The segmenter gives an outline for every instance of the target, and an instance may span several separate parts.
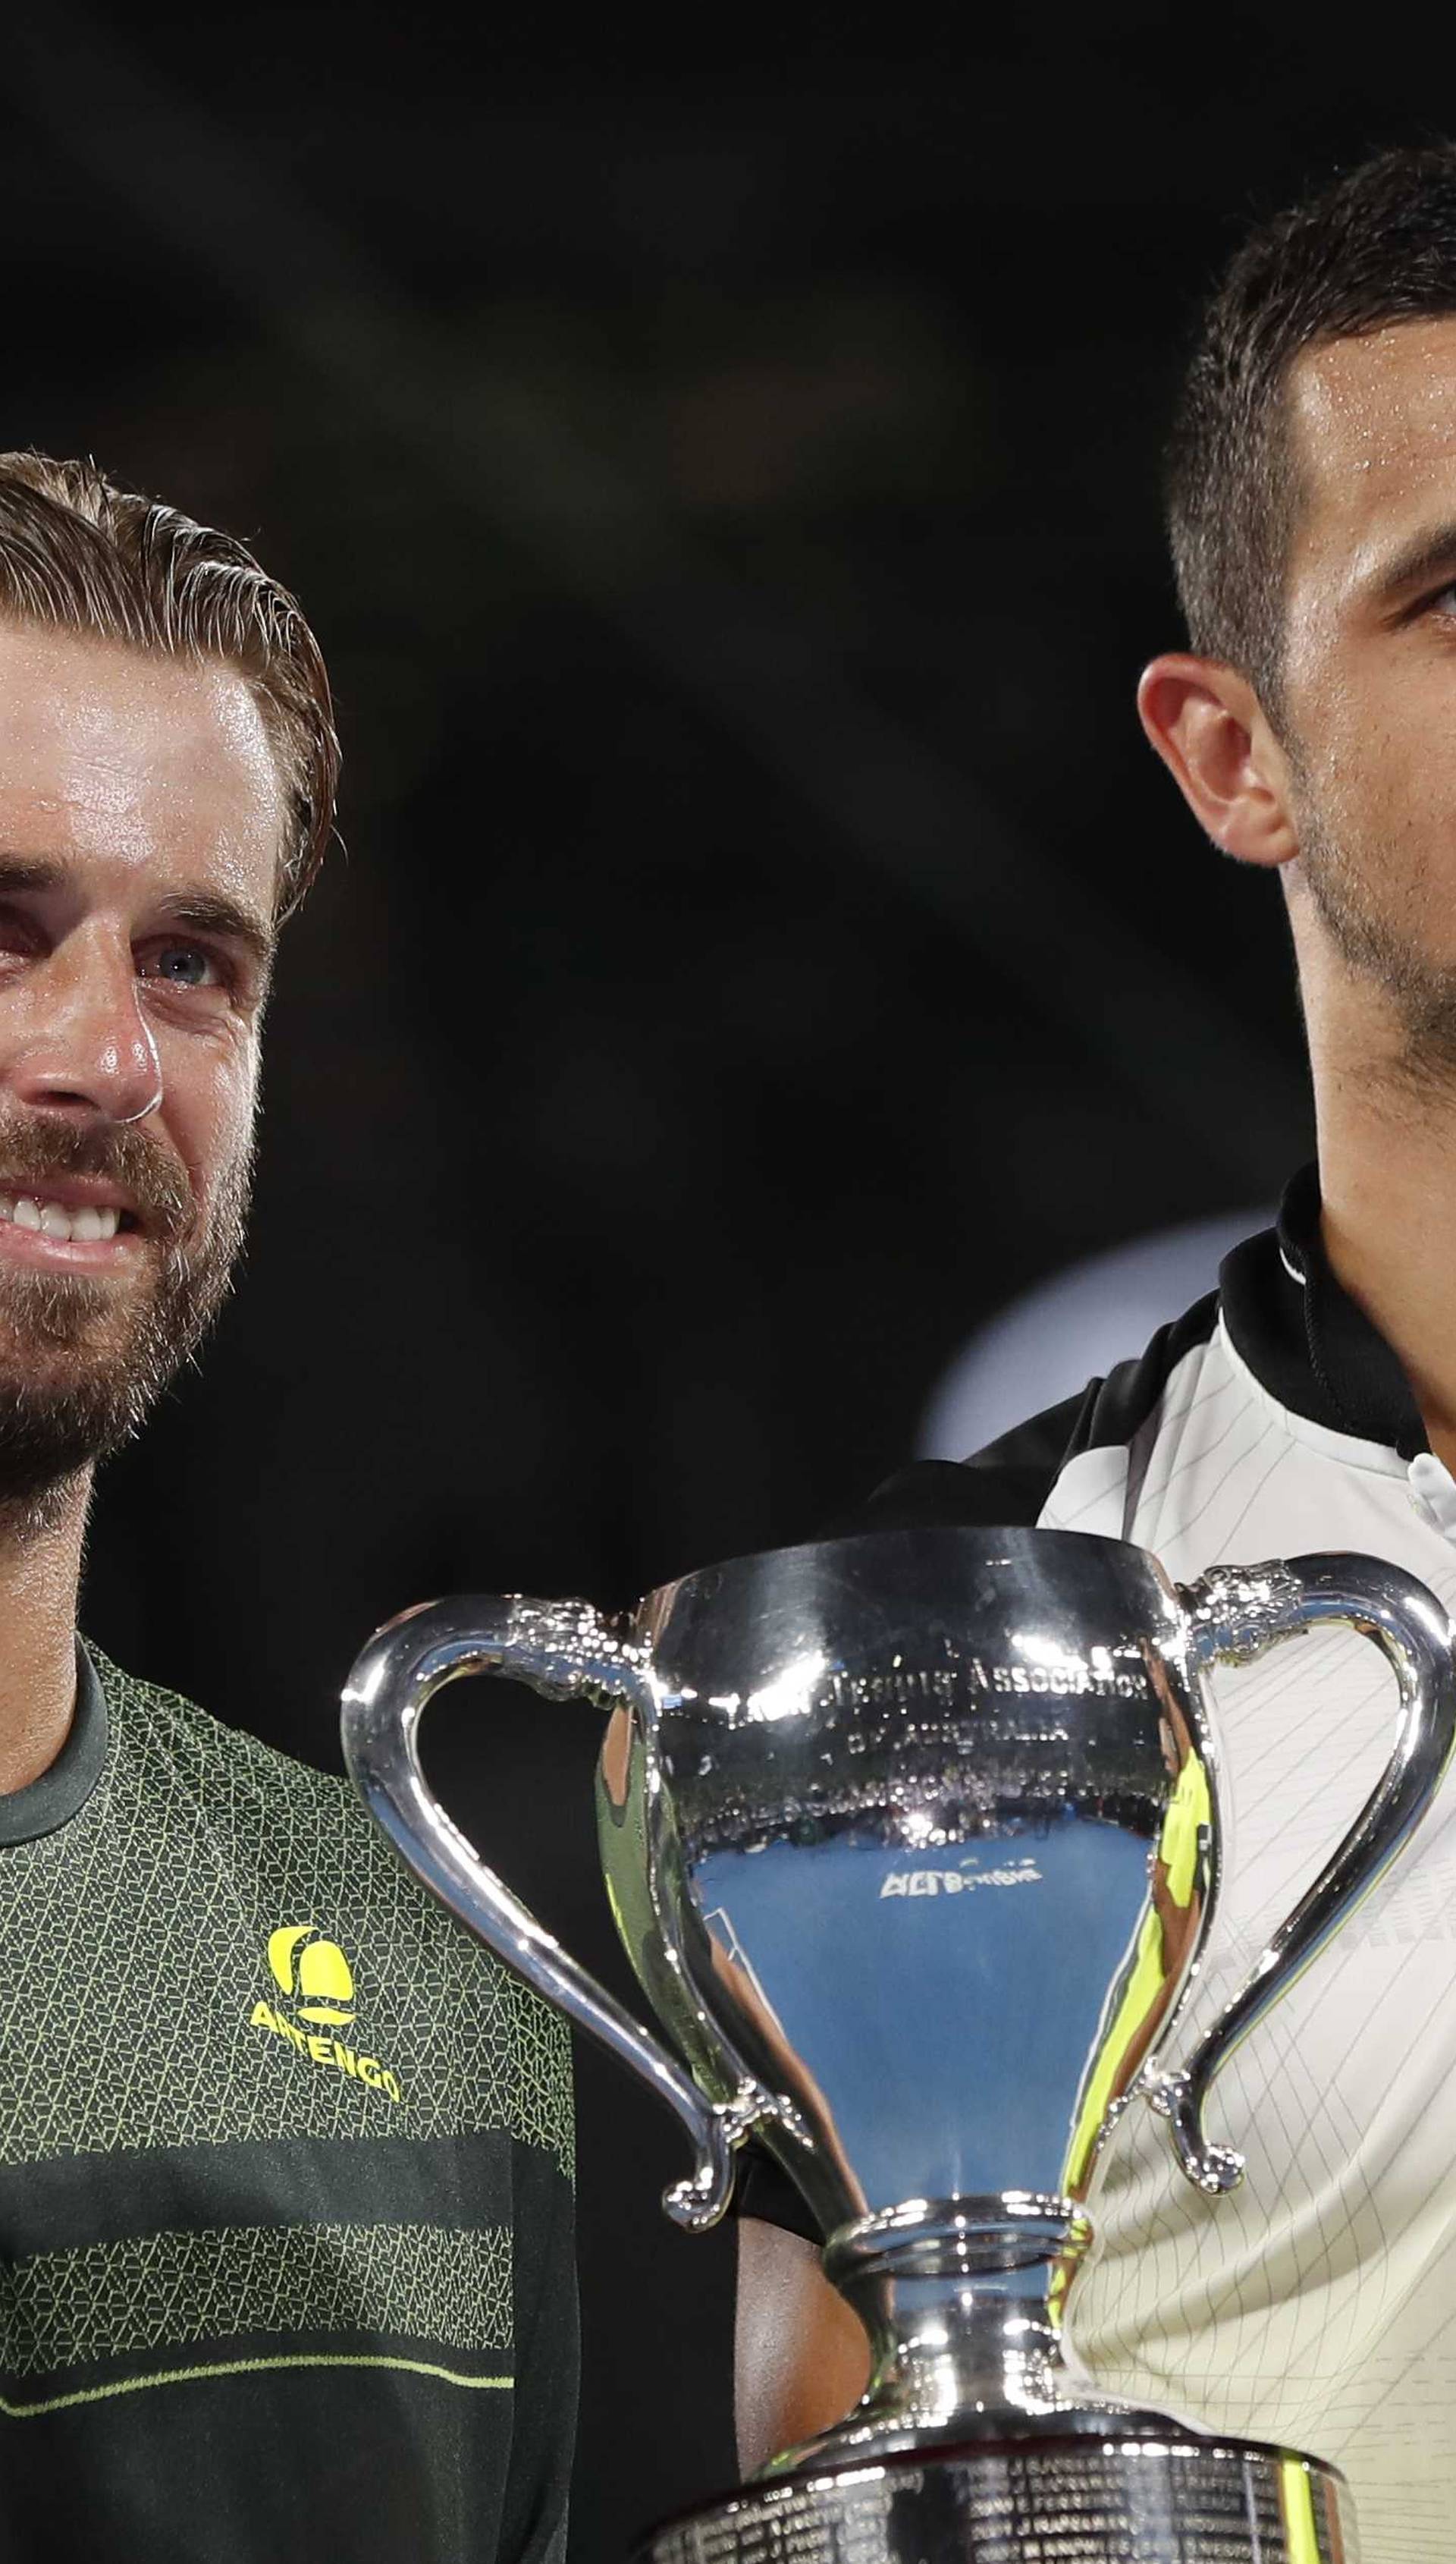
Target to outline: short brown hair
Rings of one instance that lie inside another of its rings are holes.
[[[0,620],[93,635],[149,651],[224,662],[247,680],[271,741],[291,816],[280,872],[278,915],[286,918],[300,905],[320,865],[333,828],[339,761],[328,680],[319,645],[294,596],[266,572],[245,544],[164,505],[115,486],[91,461],[57,460],[32,452],[0,453]]]
[[[1182,390],[1168,457],[1166,488],[1168,526],[1179,596],[1193,650],[1235,665],[1254,685],[1271,717],[1277,718],[1284,645],[1284,585],[1299,494],[1287,427],[1287,387],[1293,362],[1307,349],[1408,320],[1456,316],[1456,144],[1445,142],[1385,150],[1256,229],[1237,253],[1207,308]]]

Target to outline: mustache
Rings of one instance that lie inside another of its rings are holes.
[[[9,1189],[23,1189],[26,1179],[43,1186],[50,1177],[85,1176],[112,1183],[121,1190],[146,1234],[163,1246],[174,1246],[188,1233],[196,1207],[187,1174],[174,1155],[136,1127],[100,1125],[82,1128],[25,1117],[0,1115],[0,1181]]]

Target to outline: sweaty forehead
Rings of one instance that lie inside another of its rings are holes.
[[[260,713],[244,677],[219,663],[189,661],[72,634],[0,625],[0,835],[9,850],[51,857],[104,859],[118,865],[222,879],[269,909],[287,817],[275,759]]]
[[[1456,513],[1456,317],[1402,322],[1308,349],[1290,370],[1287,416],[1299,491],[1290,569],[1357,575],[1372,546],[1394,545],[1436,513]]]

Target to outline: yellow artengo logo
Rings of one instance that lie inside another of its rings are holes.
[[[374,2056],[363,2054],[330,2031],[351,2026],[355,2013],[355,1992],[352,1972],[341,1948],[311,1923],[284,1925],[270,1934],[267,1953],[270,1972],[285,2001],[275,2006],[262,2000],[252,2009],[251,2024],[282,2037],[316,2064],[346,2074],[398,2103],[403,2099],[398,2077]]]

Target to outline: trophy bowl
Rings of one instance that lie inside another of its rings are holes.
[[[678,1580],[613,1621],[583,1603],[478,1597],[417,1608],[375,1635],[344,1693],[345,1758],[366,1803],[410,1866],[507,1962],[649,2080],[690,2129],[697,2162],[664,2203],[683,2225],[711,2225],[728,2204],[734,2151],[751,2137],[791,2176],[825,2238],[824,2268],[865,2323],[873,2369],[862,2403],[809,2445],[781,2453],[755,2482],[652,2533],[651,2564],[725,2564],[746,2558],[1135,2564],[1351,2564],[1356,2553],[1351,2501],[1336,2470],[1298,2452],[1217,2438],[1103,2394],[1067,2355],[1064,2314],[1092,2234],[1083,2201],[1107,2130],[1141,2096],[1164,2117],[1182,2173],[1210,2195],[1233,2186],[1242,2164],[1203,2128],[1210,2083],[1227,2054],[1320,1951],[1412,1835],[1456,1741],[1456,1687],[1447,1614],[1415,1580],[1376,1560],[1333,1555],[1217,1570],[1179,1589],[1137,1547],[1074,1533],[934,1529],[875,1533],[736,1560]],[[1396,1675],[1392,1751],[1381,1781],[1240,1989],[1175,2068],[1164,2063],[1217,1902],[1223,1824],[1216,1742],[1203,1674],[1336,1619],[1381,1647]],[[480,1670],[513,1674],[554,1699],[582,1695],[609,1712],[598,1801],[603,1864],[612,1910],[663,2038],[635,2022],[532,1919],[431,1799],[417,1760],[417,1720],[443,1682]]]

